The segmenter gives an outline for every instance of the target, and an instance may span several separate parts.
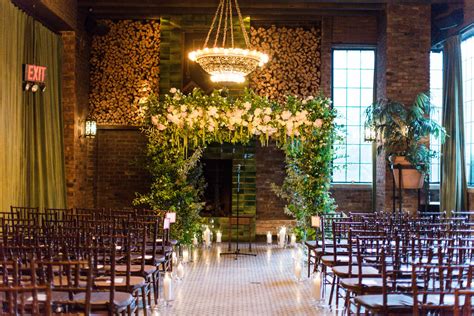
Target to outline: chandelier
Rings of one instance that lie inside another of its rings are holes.
[[[248,35],[244,25],[239,6],[237,0],[220,0],[204,44],[203,48],[189,53],[189,59],[199,64],[206,72],[210,74],[212,82],[230,82],[241,83],[245,81],[245,76],[254,71],[257,67],[261,67],[268,62],[268,55],[254,50],[250,50],[250,44]],[[233,7],[235,7],[239,21],[239,25],[242,32],[246,47],[237,49],[234,45],[233,14]],[[213,32],[215,32],[213,46],[208,48],[208,44]],[[230,47],[226,47],[227,41],[230,36]]]

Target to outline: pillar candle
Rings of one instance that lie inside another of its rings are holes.
[[[184,267],[180,261],[177,267],[177,277],[179,280],[183,279],[184,275]]]
[[[204,237],[205,245],[208,247],[212,246],[211,245],[211,237],[210,233],[211,233],[209,228],[208,226],[204,232]]]
[[[295,276],[297,280],[300,280],[301,279],[302,269],[300,262],[296,261],[298,262],[295,262],[294,271]]]
[[[170,301],[173,299],[173,295],[172,280],[170,277],[168,271],[165,275],[163,283],[163,292],[164,300],[166,301]]]
[[[184,250],[183,248],[183,257],[182,261],[183,263],[187,263],[189,260],[189,251],[186,247]]]
[[[312,281],[312,289],[313,299],[317,300],[321,300],[321,272],[317,271],[319,272],[315,272]]]
[[[218,232],[217,230],[216,237],[216,241],[217,243],[221,243],[222,239],[222,234],[220,230]]]
[[[290,244],[292,247],[296,246],[296,236],[293,232],[291,235],[291,239]]]
[[[267,240],[267,244],[272,244],[272,235],[270,231],[268,231],[266,236]]]
[[[174,265],[177,263],[177,256],[175,251],[173,251],[172,254],[172,261]]]

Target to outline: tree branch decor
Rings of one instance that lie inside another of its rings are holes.
[[[267,145],[273,139],[286,155],[286,178],[279,192],[288,201],[287,212],[296,218],[300,229],[308,230],[310,216],[332,210],[336,207],[329,191],[332,168],[331,163],[333,152],[332,146],[336,133],[334,119],[336,114],[330,105],[330,100],[321,96],[301,98],[289,96],[285,103],[279,104],[248,90],[240,97],[235,98],[227,97],[225,91],[217,90],[208,95],[197,89],[187,96],[173,87],[161,103],[156,96],[150,96],[143,106],[146,116],[143,130],[148,139],[147,153],[150,159],[148,167],[153,177],[150,193],[138,196],[134,203],[138,205],[147,205],[153,209],[172,210],[177,213],[177,224],[174,228],[175,237],[184,243],[190,243],[194,234],[199,230],[199,213],[202,207],[202,197],[205,185],[199,161],[206,146],[211,143],[237,143],[246,144],[255,138],[263,145]]]

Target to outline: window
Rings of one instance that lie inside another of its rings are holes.
[[[473,102],[474,87],[474,36],[471,36],[462,41],[461,45],[462,61],[463,99],[464,128],[465,144],[466,174],[467,181],[469,186],[474,186],[474,142],[472,129],[474,128],[474,100]]]
[[[336,148],[336,153],[337,157],[334,161],[335,169],[333,175],[333,182],[338,183],[372,183],[372,144],[364,141],[364,131],[365,109],[373,103],[374,87],[375,50],[347,49],[335,49],[333,52],[333,83],[332,87],[333,105],[339,114],[336,123],[342,126],[344,135],[344,139],[342,144]]]
[[[443,56],[442,52],[431,52],[430,57],[430,94],[432,106],[431,118],[440,124],[442,121],[442,116],[443,70]],[[430,183],[435,184],[439,184],[440,180],[440,158],[438,157],[432,159],[430,169],[431,173],[430,178]],[[430,149],[434,150],[439,153],[441,152],[441,145],[440,140],[432,136],[430,138]]]

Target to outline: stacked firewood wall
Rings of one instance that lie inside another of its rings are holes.
[[[321,63],[321,33],[319,28],[283,27],[278,27],[274,25],[266,28],[260,27],[250,29],[250,37],[251,45],[256,49],[267,53],[270,58],[269,63],[249,76],[250,82],[250,87],[254,89],[258,94],[269,97],[270,99],[282,102],[285,100],[287,95],[296,95],[305,97],[318,94],[319,90],[321,75],[320,67]]]
[[[91,53],[90,96],[89,100],[90,104],[91,115],[99,124],[110,125],[142,125],[144,108],[140,104],[152,93],[158,94],[159,89],[160,39],[160,25],[158,21],[138,21],[124,20],[118,21],[104,20],[99,22],[106,25],[109,29],[107,34],[101,36],[97,35],[93,36]]]

